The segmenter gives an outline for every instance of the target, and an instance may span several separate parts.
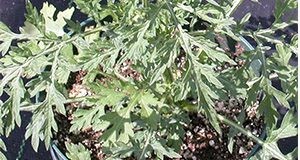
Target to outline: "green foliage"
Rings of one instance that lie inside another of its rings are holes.
[[[69,143],[65,143],[67,150],[67,154],[66,152],[67,157],[71,160],[91,160],[90,156],[90,152],[81,144],[76,145],[76,144]]]
[[[0,147],[1,151],[4,150],[2,151],[6,151],[6,147],[3,141],[2,140],[1,138],[0,140]],[[5,155],[1,152],[0,153],[0,158],[4,160],[6,160],[6,159]]]
[[[297,116],[293,110],[291,110],[287,112],[282,121],[280,127],[269,132],[269,134],[266,139],[262,146],[262,150],[261,150],[252,158],[250,159],[269,159],[273,158],[282,159],[293,159],[295,158],[294,154],[296,154],[293,152],[297,152],[297,148],[292,152],[287,155],[282,154],[278,147],[277,142],[279,139],[288,137],[295,136],[298,134],[297,123]]]
[[[284,155],[279,151],[277,143],[279,139],[297,135],[296,117],[289,102],[297,102],[297,68],[289,63],[293,54],[297,54],[297,34],[292,39],[290,44],[284,42],[283,37],[274,38],[274,32],[297,22],[281,22],[280,19],[287,9],[295,8],[296,1],[286,0],[282,6],[276,5],[275,16],[276,21],[270,28],[247,31],[242,28],[251,15],[247,13],[241,21],[237,22],[230,16],[243,0],[225,1],[219,2],[212,0],[206,2],[190,0],[162,1],[151,2],[146,0],[140,1],[136,0],[110,1],[105,5],[101,5],[98,0],[74,0],[76,7],[93,19],[97,25],[93,28],[87,28],[70,20],[75,8],[71,8],[56,13],[55,7],[45,3],[40,13],[28,2],[25,26],[20,28],[20,34],[13,33],[8,27],[0,22],[0,50],[3,56],[0,60],[0,72],[3,76],[0,82],[0,95],[8,94],[9,98],[0,105],[1,125],[0,134],[8,136],[15,127],[21,125],[20,111],[28,111],[34,114],[24,137],[31,138],[32,147],[37,151],[40,140],[49,148],[53,133],[58,131],[55,114],[66,115],[70,103],[81,103],[73,111],[70,131],[75,133],[88,128],[103,132],[99,140],[103,145],[103,150],[109,159],[122,158],[133,156],[139,159],[154,158],[180,158],[179,152],[184,134],[184,124],[188,123],[187,112],[202,112],[209,120],[214,129],[222,136],[220,123],[225,122],[231,126],[229,137],[230,141],[229,150],[233,148],[233,136],[239,131],[253,139],[263,147],[253,158],[265,158],[291,159],[295,158],[295,152]],[[263,96],[259,106],[259,114],[263,116],[266,125],[267,137],[264,141],[256,137],[241,126],[245,115],[240,115],[237,122],[233,122],[219,115],[214,108],[214,101],[230,96],[242,98],[246,101],[245,109],[255,103],[258,94]],[[228,47],[227,41],[221,42],[215,40],[220,37],[224,39],[232,39],[243,44],[247,50],[239,58],[244,59],[247,63],[239,69],[231,68],[216,73],[215,68],[225,64],[238,65],[224,48]],[[82,83],[92,94],[82,97],[70,97],[67,93],[71,74],[81,70],[86,71]],[[67,155],[70,159],[90,159],[90,152],[81,144],[77,145],[66,143]],[[289,109],[280,127],[276,127],[279,115],[274,105],[274,101]],[[266,41],[276,44],[276,51],[271,57],[265,58],[265,52],[269,49],[263,45]],[[251,36],[259,45],[253,50],[241,36]],[[271,83],[274,78],[281,80],[282,91],[277,89]],[[66,25],[75,34],[66,34],[63,29]],[[5,151],[5,146],[0,139],[0,148]],[[130,70],[129,77],[121,70]],[[13,40],[17,41],[16,47],[10,44]],[[205,27],[199,29],[199,22]],[[185,59],[178,63],[180,57]],[[25,82],[23,78],[31,79]]]

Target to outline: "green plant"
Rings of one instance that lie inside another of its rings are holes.
[[[294,159],[296,151],[284,156],[277,146],[278,139],[297,135],[297,118],[295,114],[296,107],[291,108],[289,102],[297,102],[297,68],[288,64],[293,53],[297,55],[297,34],[293,37],[291,43],[285,43],[282,37],[275,39],[274,32],[297,22],[281,22],[280,18],[287,9],[297,6],[296,0],[286,0],[283,6],[277,6],[275,23],[270,28],[251,31],[244,30],[243,26],[250,17],[249,13],[238,23],[230,16],[243,0],[216,2],[212,0],[204,2],[198,0],[154,1],[140,0],[108,1],[106,5],[100,5],[99,0],[74,0],[75,5],[98,24],[92,29],[81,28],[79,24],[70,20],[74,7],[55,14],[55,7],[46,3],[40,13],[28,2],[25,26],[20,29],[20,34],[11,32],[4,24],[0,22],[0,50],[3,56],[0,60],[0,72],[3,76],[0,85],[0,95],[8,94],[9,98],[1,103],[0,133],[8,136],[15,127],[21,125],[20,111],[28,111],[33,113],[31,122],[27,127],[25,138],[31,137],[32,146],[36,152],[41,139],[48,149],[54,132],[58,132],[57,124],[54,118],[54,112],[66,115],[67,104],[79,102],[84,106],[76,109],[70,132],[74,132],[91,127],[96,131],[105,131],[100,139],[109,158],[134,156],[139,159],[145,159],[154,153],[158,159],[168,158],[178,158],[184,132],[183,125],[187,123],[186,111],[203,113],[217,132],[221,134],[220,123],[225,123],[255,140],[263,148],[250,159],[269,159],[273,157],[279,159]],[[239,125],[241,122],[230,120],[216,112],[213,107],[214,101],[230,96],[246,99],[245,109],[255,102],[258,94],[264,95],[259,105],[259,112],[265,119],[267,138],[263,141]],[[237,58],[244,59],[247,63],[238,69],[230,68],[216,73],[215,68],[224,64],[237,65],[228,52],[215,41],[216,36],[225,36],[239,42],[241,36],[251,36],[259,45],[252,51],[246,51]],[[74,98],[69,97],[66,86],[71,74],[81,70],[86,72],[82,83],[93,93],[87,96]],[[289,109],[280,127],[276,126],[278,115],[273,102],[274,98],[282,105]],[[76,156],[73,152],[80,152],[86,159],[89,152],[81,145],[67,144],[69,158]],[[264,54],[269,48],[263,45],[266,40],[276,44],[276,52],[267,59]],[[281,80],[283,91],[278,90],[270,84],[274,75]],[[129,76],[121,72],[125,64],[130,68]],[[65,34],[64,25],[72,31],[72,35]],[[5,151],[5,146],[1,140],[0,147]],[[12,40],[18,41],[15,46],[11,45]],[[176,61],[180,56],[184,60],[180,62]],[[205,28],[198,28],[200,22]],[[6,158],[0,152],[1,160]],[[28,83],[24,78],[29,79]]]

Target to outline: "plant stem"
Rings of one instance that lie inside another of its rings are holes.
[[[259,144],[262,145],[265,143],[260,139],[254,135],[249,131],[245,129],[239,125],[223,116],[219,114],[216,115],[217,117],[220,121],[225,123],[235,128],[241,132],[242,133],[246,135],[252,139]]]
[[[139,158],[137,159],[142,160],[140,159],[145,159],[145,157],[144,156],[146,151],[149,144],[150,139],[153,133],[152,129],[151,128],[147,136],[144,147],[143,148],[142,152]]]
[[[143,6],[144,8],[148,7],[148,0],[143,0]]]
[[[93,29],[88,31],[81,34],[83,37],[91,34],[96,33],[103,30],[105,31],[109,29],[106,28],[108,27],[100,26],[98,27],[97,27]]]
[[[172,7],[169,0],[167,0],[166,4],[167,4],[168,9],[175,23],[176,27],[180,26],[179,25],[178,19],[177,19]]]

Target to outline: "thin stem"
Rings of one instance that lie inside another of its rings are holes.
[[[103,26],[98,26],[100,27],[97,27],[93,29],[83,33],[81,35],[84,37],[94,33],[96,33],[103,30],[105,31],[109,29],[108,28]]]
[[[144,147],[140,156],[138,159],[141,160],[142,159],[146,159],[144,157],[145,153],[150,141],[150,139],[153,133],[152,129],[151,128],[147,136]]]
[[[235,128],[241,132],[242,133],[246,135],[252,139],[259,144],[262,145],[265,143],[260,139],[254,135],[249,131],[245,129],[239,125],[223,116],[219,114],[216,115],[217,117],[220,121],[225,123]]]
[[[148,7],[148,2],[149,4],[148,0],[143,0],[143,6],[144,8]]]
[[[220,121],[225,123],[235,128],[241,132],[242,133],[246,135],[250,138],[254,140],[256,143],[260,145],[264,148],[265,148],[275,155],[276,155],[276,159],[277,157],[281,157],[278,159],[287,160],[287,158],[283,156],[281,155],[283,154],[278,154],[277,155],[278,151],[269,145],[259,138],[254,135],[249,131],[248,131],[239,125],[223,116],[218,114],[216,114],[217,117]]]
[[[166,4],[167,4],[168,9],[175,23],[176,27],[178,27],[179,23],[178,19],[177,19],[172,7],[169,0],[167,0]]]

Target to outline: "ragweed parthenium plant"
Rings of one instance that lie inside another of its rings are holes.
[[[255,31],[244,30],[244,25],[251,16],[247,13],[242,20],[236,21],[231,15],[243,0],[225,1],[217,2],[213,0],[181,0],[167,1],[135,0],[107,1],[103,4],[98,0],[74,0],[75,6],[92,19],[96,25],[91,28],[86,28],[70,19],[74,11],[74,7],[57,12],[54,6],[45,3],[40,13],[27,1],[26,23],[20,29],[20,33],[14,33],[4,24],[0,22],[0,50],[3,56],[0,60],[0,72],[3,76],[0,82],[0,95],[6,95],[10,98],[1,101],[0,116],[1,134],[9,136],[12,130],[22,122],[20,112],[25,111],[32,113],[32,119],[26,130],[25,138],[30,138],[33,147],[36,152],[41,140],[49,148],[53,135],[58,129],[54,114],[65,114],[69,103],[81,103],[74,112],[70,132],[76,132],[89,127],[96,131],[103,131],[103,135],[99,139],[103,144],[107,158],[121,158],[133,156],[141,160],[154,155],[159,159],[170,158],[180,158],[179,152],[184,132],[183,127],[187,122],[186,111],[203,113],[217,132],[221,135],[220,123],[227,123],[232,129],[247,135],[263,147],[250,159],[292,159],[296,157],[296,150],[286,155],[279,150],[277,143],[279,139],[297,135],[297,119],[295,113],[297,106],[291,106],[290,103],[297,103],[297,67],[290,65],[289,61],[294,53],[297,57],[297,35],[293,36],[290,43],[286,43],[282,37],[274,38],[274,32],[297,22],[282,22],[281,18],[287,10],[297,7],[297,0],[277,0],[274,24],[269,28],[259,28]],[[258,94],[261,98],[257,112],[263,117],[267,135],[265,139],[260,139],[241,126],[242,120],[231,120],[217,113],[213,107],[215,101],[230,96],[245,99],[245,109],[257,101]],[[239,66],[228,50],[218,39],[230,39],[236,42],[244,41],[243,36],[252,37],[259,45],[253,50],[245,51],[237,57],[247,62],[241,66],[217,71],[216,68],[225,64],[233,66]],[[73,98],[68,95],[67,87],[72,73],[80,71],[86,72],[82,82],[92,94],[86,96]],[[90,159],[89,152],[83,145],[66,144],[68,157],[72,159]],[[289,110],[283,118],[281,125],[277,125],[279,114],[274,106],[275,101]],[[266,59],[265,52],[271,48],[264,46],[265,42],[270,42],[276,45],[276,52]],[[274,88],[271,83],[274,78],[281,80],[282,91]],[[124,63],[130,63],[131,73],[128,75],[123,73]],[[0,147],[5,151],[5,145],[1,140]],[[1,160],[6,158],[0,153]],[[16,41],[16,45],[12,45],[12,41]]]

